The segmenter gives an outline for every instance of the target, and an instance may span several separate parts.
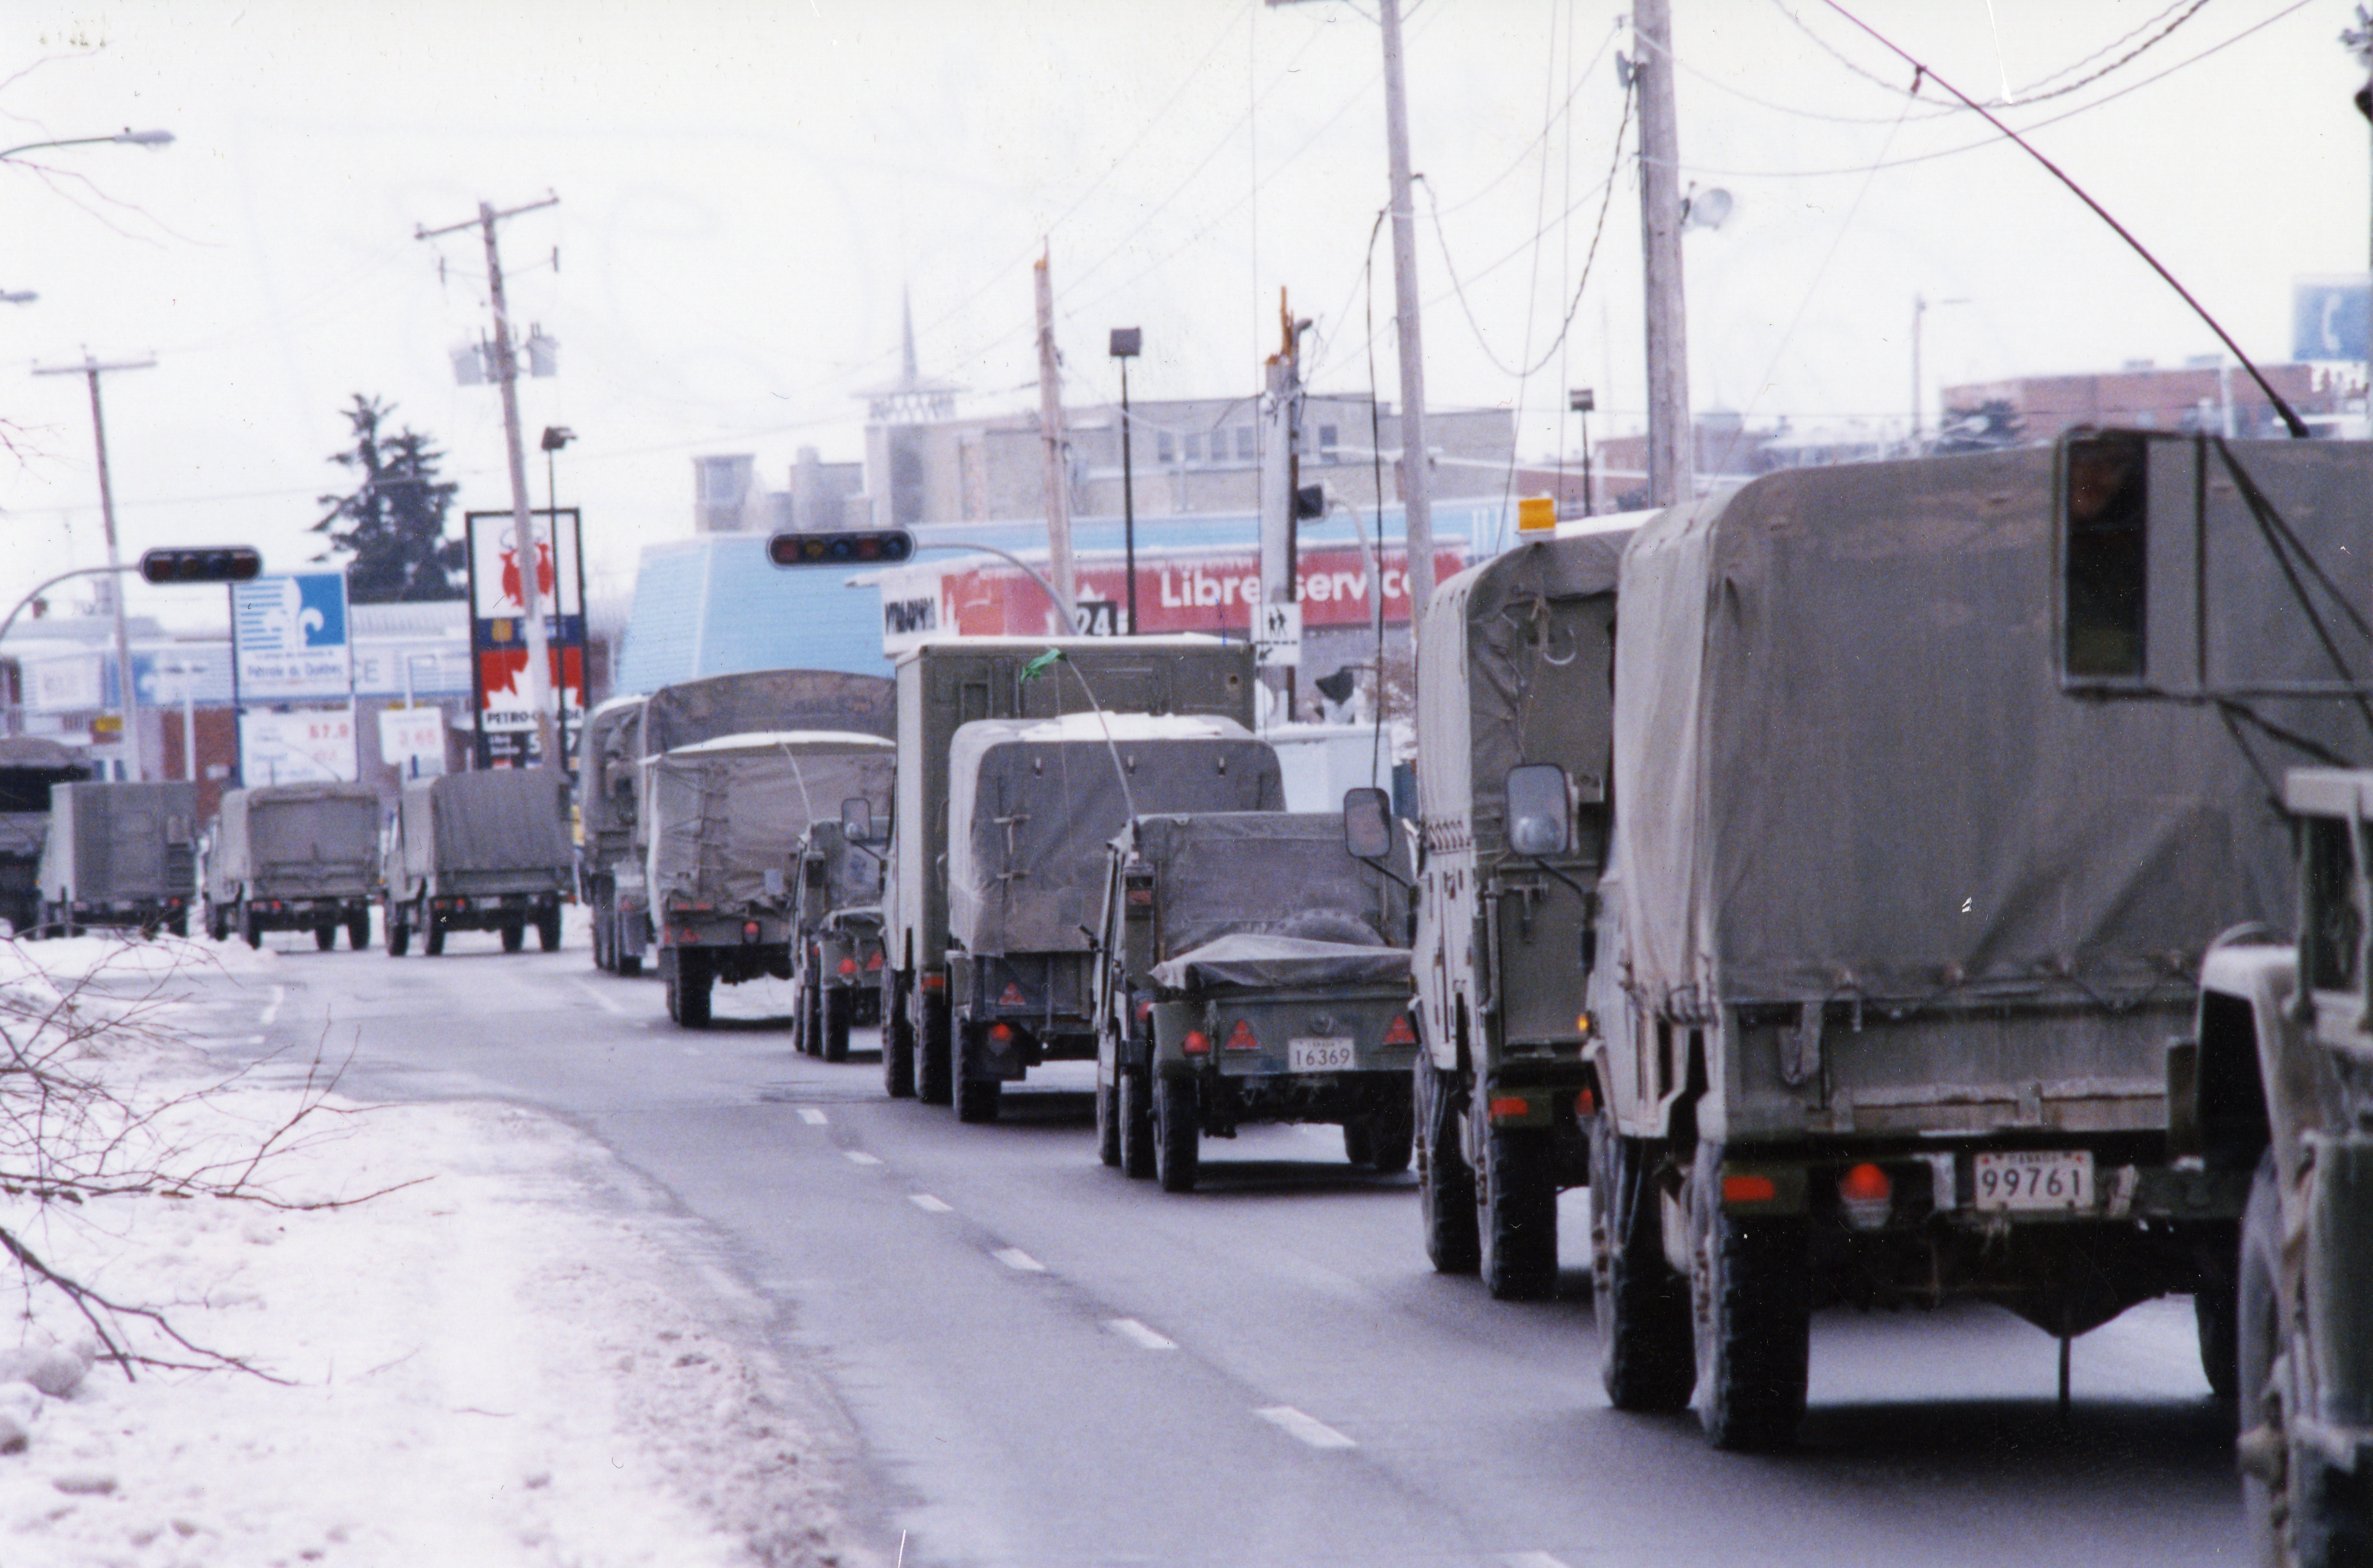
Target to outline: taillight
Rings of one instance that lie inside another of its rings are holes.
[[[838,973],[844,977],[856,975],[858,969],[858,965],[853,957],[844,957],[837,965]]]
[[[1490,1099],[1488,1104],[1488,1115],[1494,1119],[1502,1119],[1522,1117],[1529,1114],[1531,1107],[1528,1102],[1521,1096],[1502,1096]]]
[[[1585,1086],[1577,1092],[1575,1099],[1575,1109],[1578,1117],[1587,1117],[1595,1115],[1596,1109],[1595,1094],[1590,1088]]]
[[[1838,1190],[1848,1223],[1856,1229],[1876,1230],[1885,1226],[1892,1209],[1892,1183],[1887,1173],[1878,1165],[1864,1162],[1852,1167],[1839,1178]]]
[[[1383,1037],[1383,1043],[1386,1046],[1413,1046],[1418,1043],[1417,1036],[1411,1019],[1406,1012],[1395,1017]]]
[[[1182,1050],[1187,1055],[1208,1055],[1212,1047],[1209,1036],[1199,1030],[1190,1030],[1186,1036],[1182,1043]]]
[[[883,954],[878,951],[869,954],[866,963],[866,968],[870,971],[878,971],[883,965]]]
[[[1777,1188],[1773,1178],[1767,1175],[1752,1174],[1726,1175],[1723,1177],[1723,1198],[1725,1204],[1771,1202],[1777,1199]]]
[[[1239,1019],[1233,1027],[1225,1042],[1225,1049],[1232,1051],[1251,1051],[1259,1049],[1258,1039],[1246,1020]]]
[[[1000,1047],[1010,1044],[1013,1037],[1013,1032],[1010,1025],[1000,1023],[993,1025],[988,1031],[988,1037]]]
[[[746,942],[756,942],[762,930],[759,922],[753,920],[743,922],[742,933]]]

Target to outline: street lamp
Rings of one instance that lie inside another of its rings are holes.
[[[1141,351],[1141,328],[1112,328],[1109,339],[1109,354],[1119,361],[1121,382],[1121,443],[1124,474],[1125,551],[1127,584],[1128,635],[1139,635],[1138,593],[1134,550],[1133,471],[1132,454],[1133,439],[1128,378],[1128,362]]]
[[[57,147],[108,143],[158,147],[172,144],[175,139],[170,132],[159,129],[134,131],[128,129],[115,135],[41,141],[19,146],[0,152],[0,160],[6,160],[22,153]]]
[[[1569,409],[1580,417],[1583,454],[1583,474],[1584,492],[1584,516],[1595,515],[1595,499],[1592,485],[1592,470],[1588,442],[1587,415],[1595,409],[1595,393],[1591,388],[1572,389],[1569,393]]]
[[[1920,450],[1923,395],[1922,357],[1923,317],[1931,307],[1969,304],[1969,298],[1958,297],[1930,301],[1915,291],[1911,325],[1911,416],[1908,455],[1918,456]]]

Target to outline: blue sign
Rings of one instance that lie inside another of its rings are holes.
[[[233,637],[240,697],[243,704],[313,698],[346,699],[352,691],[345,580],[343,571],[262,577],[231,586]]]
[[[2373,279],[2361,275],[2295,279],[2294,285],[2294,359],[2300,362],[2362,361],[2367,357],[2368,322],[2373,322]]]

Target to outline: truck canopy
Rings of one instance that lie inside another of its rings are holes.
[[[589,846],[608,840],[612,848],[622,847],[631,831],[635,812],[634,791],[645,697],[633,696],[613,698],[596,707],[586,719],[580,747],[582,787],[580,803],[582,826]]]
[[[1173,990],[1221,985],[1263,988],[1336,984],[1408,984],[1407,893],[1374,867],[1353,859],[1345,846],[1341,815],[1260,811],[1149,816],[1111,840],[1115,854],[1136,857],[1154,871],[1157,892],[1153,977]]]
[[[790,731],[733,735],[684,747],[645,761],[647,814],[637,828],[648,845],[649,886],[655,906],[666,897],[729,910],[787,897],[796,848],[812,824],[838,819],[843,801],[862,797],[877,815],[887,811],[894,779],[894,744],[885,738],[851,732]]]
[[[39,885],[46,896],[66,890],[79,902],[152,901],[194,895],[195,785],[182,781],[88,781],[54,784],[51,791],[51,829],[42,850]]]
[[[895,684],[890,677],[825,671],[790,669],[744,672],[676,683],[651,694],[643,706],[638,756],[646,758],[721,737],[766,732],[809,731],[853,732],[895,740]]]
[[[1622,566],[1614,754],[1616,869],[1630,990],[1645,1006],[1673,1013],[1744,1001],[2016,1000],[2048,991],[2108,1006],[2180,986],[2216,932],[2242,920],[2288,920],[2288,837],[2264,776],[2302,758],[2272,740],[2279,729],[2336,749],[2360,721],[2348,703],[2269,698],[2242,704],[2262,729],[2211,703],[2076,699],[2055,676],[2053,452],[2039,450],[1781,472],[1665,513],[1632,537]],[[2228,483],[2207,485],[2209,556],[2227,568],[2202,598],[2207,645],[2250,659],[2254,678],[2330,679],[2320,649]],[[2367,450],[2350,442],[2233,443],[2309,551],[2357,604],[2373,590],[2362,533]]]
[[[362,784],[297,784],[230,790],[223,795],[209,860],[209,883],[228,897],[230,883],[267,884],[288,892],[368,892],[378,856],[379,799],[375,789]]]
[[[1086,713],[1048,720],[989,720],[957,729],[949,752],[948,881],[950,937],[974,954],[1077,952],[1087,946],[1081,926],[1093,920],[1105,878],[1105,843],[1138,812],[1275,810],[1283,804],[1281,774],[1272,749],[1233,720],[1217,718]]]
[[[406,785],[404,792],[403,870],[414,878],[431,873],[505,872],[567,869],[574,863],[567,825],[567,778],[555,769],[495,769],[444,776]],[[434,828],[426,834],[418,830],[424,802]]]

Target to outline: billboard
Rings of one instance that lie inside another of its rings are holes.
[[[2294,279],[2294,359],[2302,362],[2362,361],[2367,357],[2368,322],[2373,317],[2373,275],[2345,274]]]
[[[532,550],[520,548],[514,515],[510,510],[465,512],[470,581],[473,679],[480,765],[527,761],[534,729],[523,601],[524,571],[534,569],[550,661],[549,676],[564,754],[584,714],[585,625],[580,515],[574,508],[531,513]]]
[[[266,576],[229,585],[237,689],[242,704],[347,698],[353,687],[345,575],[343,571]]]
[[[249,786],[322,782],[352,782],[359,778],[354,708],[350,705],[341,708],[275,712],[241,712],[239,720],[242,783]]]
[[[378,715],[381,759],[406,779],[442,775],[446,766],[445,717],[442,708],[432,705],[407,708],[385,708]]]

